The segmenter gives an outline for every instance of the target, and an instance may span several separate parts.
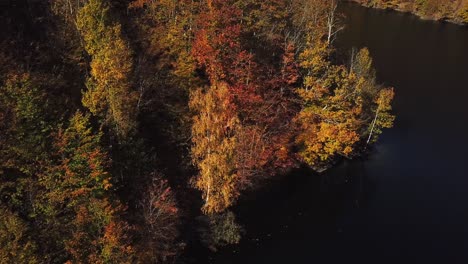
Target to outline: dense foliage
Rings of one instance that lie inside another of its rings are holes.
[[[391,109],[394,90],[377,84],[369,50],[364,48],[351,56],[349,65],[339,65],[332,42],[342,28],[336,2],[327,0],[269,1],[240,0],[174,1],[49,0],[8,4],[0,12],[0,20],[8,29],[0,33],[0,263],[174,263],[186,248],[199,240],[212,249],[240,241],[242,231],[231,209],[247,190],[252,192],[271,178],[304,164],[319,172],[344,158],[352,158],[363,153],[394,120]]]

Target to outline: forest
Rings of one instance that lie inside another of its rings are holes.
[[[399,11],[410,12],[426,19],[443,20],[454,22],[460,24],[468,24],[468,0],[350,0],[359,3],[365,6],[386,9],[394,9]]]
[[[368,151],[384,129],[392,127],[395,118],[392,112],[393,88],[378,84],[369,49],[348,51],[345,59],[332,45],[344,25],[335,0],[278,0],[266,1],[244,0],[47,0],[1,1],[0,18],[3,29],[0,33],[0,263],[183,263],[185,251],[197,242],[212,250],[241,241],[242,229],[231,210],[246,193],[253,193],[275,177],[286,177],[290,169],[306,166],[319,173],[344,159],[352,159]]]

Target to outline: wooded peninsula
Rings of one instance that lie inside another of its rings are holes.
[[[395,118],[392,112],[393,88],[378,84],[369,49],[348,51],[348,56],[340,56],[332,44],[343,27],[342,16],[337,13],[337,2],[328,0],[278,0],[266,1],[244,0],[78,0],[2,1],[0,10],[0,128],[0,263],[174,263],[183,261],[182,254],[195,242],[214,250],[226,244],[239,243],[242,232],[231,209],[246,192],[251,193],[275,177],[285,176],[292,169],[303,165],[320,172],[342,159],[351,159],[370,149],[384,129],[392,127]],[[464,12],[459,19],[468,19]]]

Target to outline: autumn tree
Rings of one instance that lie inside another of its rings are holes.
[[[288,29],[289,25],[288,24],[292,6],[291,1],[280,0],[266,1],[242,0],[237,0],[234,5],[242,11],[242,15],[241,17],[244,30],[254,40],[260,45],[265,44],[270,45],[279,42],[280,44],[283,40],[283,36]],[[263,42],[258,43],[258,39]]]
[[[12,212],[7,208],[1,205],[0,206],[0,262],[3,263],[32,263],[30,264],[40,263],[40,256],[36,253],[37,246],[31,238],[31,231],[29,226],[16,214]]]
[[[299,78],[298,66],[294,59],[295,45],[287,42],[283,45],[274,44],[268,49],[279,53],[271,59],[257,58],[255,53],[247,50],[250,46],[248,39],[255,30],[271,26],[257,17],[252,17],[264,12],[268,15],[274,16],[281,6],[288,6],[280,1],[272,3],[258,4],[247,1],[232,2],[220,1],[213,1],[208,3],[205,10],[200,16],[199,29],[196,33],[192,51],[197,62],[197,67],[205,73],[211,85],[205,90],[207,95],[217,93],[211,89],[218,89],[222,83],[223,98],[229,102],[231,115],[236,117],[236,126],[228,125],[230,134],[220,134],[224,141],[229,139],[233,142],[226,154],[218,157],[226,161],[209,163],[202,175],[211,171],[212,177],[221,177],[212,172],[219,170],[230,173],[235,172],[234,182],[226,194],[235,194],[231,200],[213,212],[221,212],[234,202],[241,191],[251,187],[267,177],[293,166],[294,162],[290,151],[292,147],[292,131],[289,126],[296,110],[294,88]],[[260,34],[256,37],[267,43],[274,35]],[[195,112],[200,116],[217,114],[209,112],[209,107]],[[280,36],[285,32],[282,29],[274,32],[275,39],[287,39]],[[217,130],[223,131],[227,125],[222,122],[211,124],[218,126]],[[208,185],[201,185],[202,190],[207,193]],[[255,24],[244,27],[245,20]],[[194,139],[205,135],[192,133]],[[192,157],[197,149],[195,145],[192,149]],[[192,127],[198,126],[197,120]],[[213,151],[206,147],[204,151]],[[199,162],[196,158],[194,164]],[[191,99],[198,98],[194,95]],[[223,102],[219,100],[216,104]],[[274,66],[270,65],[274,61]]]
[[[383,133],[383,128],[389,128],[393,127],[393,123],[395,118],[396,117],[390,113],[392,109],[391,104],[394,97],[394,90],[391,88],[387,88],[379,91],[378,96],[374,101],[375,105],[374,108],[375,116],[370,127],[369,128],[368,133],[369,135],[366,143],[374,142],[377,141],[379,135]]]
[[[0,157],[3,167],[19,169],[22,173],[29,174],[34,172],[37,166],[37,162],[46,154],[47,142],[47,138],[52,129],[52,125],[46,117],[48,113],[48,101],[43,86],[38,84],[38,80],[34,80],[30,74],[11,74],[7,76],[4,84],[0,89],[0,118],[2,121],[0,127],[0,131],[3,135],[0,139]]]
[[[67,88],[71,94],[72,99],[78,103],[81,104],[81,95],[82,90],[86,88],[85,82],[88,70],[88,60],[83,41],[81,35],[76,26],[79,10],[86,4],[87,0],[50,0],[42,2],[48,2],[49,9],[53,15],[50,19],[51,24],[50,26],[49,41],[53,43],[54,54],[60,57],[61,73],[65,78]]]
[[[458,16],[460,20],[466,24],[468,24],[468,0],[467,2],[466,0],[462,2],[460,6],[461,6],[457,12],[457,18]]]
[[[173,191],[169,186],[166,180],[158,173],[153,173],[151,182],[142,197],[138,206],[141,210],[142,223],[138,231],[141,240],[138,247],[139,259],[141,263],[164,263],[173,258],[179,253],[180,247],[176,242],[178,235],[178,225],[180,221],[180,214]]]
[[[30,74],[10,74],[5,76],[4,82],[0,87],[0,203],[11,211],[11,215],[21,215],[24,221],[23,223],[26,227],[35,216],[35,198],[37,194],[38,184],[36,175],[43,167],[43,162],[49,158],[48,148],[52,142],[51,132],[54,128],[54,124],[60,120],[60,116],[50,110],[51,102],[45,91],[44,82]],[[19,220],[15,221],[20,229]],[[16,219],[16,216],[11,216],[11,219]]]
[[[245,184],[250,187],[261,183],[261,181],[290,169],[296,165],[296,161],[292,152],[294,146],[293,139],[295,132],[292,120],[299,110],[295,90],[300,78],[299,71],[299,66],[295,58],[296,49],[293,43],[287,42],[280,50],[282,54],[275,65],[271,66],[263,61],[257,64],[252,63],[249,82],[251,86],[255,88],[253,92],[235,101],[241,110],[239,112],[243,126],[242,132],[238,134],[239,142],[237,153],[238,163],[238,170],[242,179],[246,179]]]
[[[359,141],[359,134],[357,133],[359,125],[359,117],[361,110],[361,105],[349,96],[348,92],[352,89],[346,79],[346,74],[344,69],[340,67],[337,68],[333,67],[325,73],[328,75],[325,79],[314,80],[310,79],[305,82],[305,87],[299,90],[298,92],[304,103],[303,109],[299,114],[297,118],[301,131],[297,138],[297,143],[301,146],[299,154],[306,163],[314,167],[319,169],[323,166],[328,166],[330,160],[338,154],[348,156],[353,153],[355,143]]]
[[[359,149],[358,145],[372,137],[373,131],[380,131],[381,126],[376,127],[378,116],[376,108],[385,109],[386,114],[382,114],[383,122],[385,127],[390,127],[393,120],[388,115],[393,94],[375,83],[375,72],[372,67],[372,62],[367,49],[363,49],[353,58],[353,62],[349,70],[341,65],[334,65],[330,59],[334,51],[331,45],[335,34],[342,29],[339,16],[336,12],[337,1],[305,0],[300,3],[306,8],[295,8],[294,23],[299,29],[298,37],[295,42],[299,48],[299,61],[303,82],[302,87],[296,91],[302,104],[302,109],[295,118],[300,132],[296,136],[296,142],[299,147],[299,155],[303,161],[317,169],[325,168],[338,156],[352,157]],[[378,101],[382,108],[376,106],[380,94],[387,99]],[[375,117],[376,121],[372,123],[370,116]],[[373,123],[375,128],[368,128]]]
[[[244,230],[242,228],[237,222],[235,214],[230,210],[224,212],[200,217],[199,221],[203,224],[199,230],[202,242],[212,251],[216,251],[222,247],[227,245],[238,244],[241,240],[241,236]]]
[[[91,0],[79,10],[77,21],[77,27],[83,39],[85,48],[91,59],[90,65],[91,69],[90,76],[86,84],[87,88],[83,95],[83,105],[87,107],[93,114],[98,116],[115,131],[117,135],[124,137],[135,128],[138,95],[132,89],[131,80],[132,64],[132,55],[128,45],[122,36],[120,24],[114,21],[111,17],[108,4],[105,0]]]
[[[296,138],[301,147],[300,155],[306,163],[314,167],[320,168],[328,165],[330,161],[338,155],[349,157],[359,150],[358,143],[364,141],[368,144],[371,139],[375,140],[381,129],[391,127],[393,123],[393,117],[390,113],[393,94],[393,89],[384,89],[375,82],[375,72],[372,66],[372,60],[367,49],[361,49],[353,60],[350,72],[345,67],[330,65],[326,59],[327,54],[325,46],[316,45],[305,50],[301,55],[302,61],[301,65],[308,75],[304,78],[304,86],[298,92],[303,101],[303,109],[299,114],[297,119],[302,131]]]
[[[375,71],[373,67],[373,61],[367,48],[362,48],[352,60],[352,63],[350,67],[350,75],[356,79],[356,89],[362,93],[363,109],[361,119],[367,126],[360,134],[367,138],[366,143],[375,142],[384,128],[392,128],[395,116],[390,113],[392,109],[391,105],[394,95],[393,88],[386,88],[376,83]]]
[[[45,170],[39,175],[40,191],[35,205],[38,211],[38,220],[42,229],[48,231],[40,235],[43,241],[48,241],[42,246],[53,259],[60,257],[71,262],[86,263],[130,263],[131,259],[132,249],[128,244],[128,225],[119,218],[124,209],[112,194],[112,179],[108,171],[109,161],[106,153],[102,148],[100,144],[101,133],[94,133],[89,123],[89,116],[78,112],[70,119],[68,127],[64,130],[60,130],[57,134],[54,146],[55,154]],[[59,254],[64,248],[67,255]]]
[[[190,99],[190,104],[195,113],[192,129],[192,145],[191,153],[194,164],[199,170],[199,174],[195,180],[195,186],[202,191],[205,202],[204,211],[209,214],[223,211],[234,203],[242,190],[250,181],[254,171],[253,166],[259,166],[252,161],[253,155],[260,156],[255,150],[263,146],[262,130],[256,128],[253,117],[255,109],[254,105],[259,103],[261,99],[257,92],[259,87],[254,81],[255,77],[253,70],[256,66],[251,53],[243,50],[241,39],[241,10],[232,6],[232,2],[214,1],[208,3],[200,17],[199,24],[200,28],[195,37],[192,52],[199,68],[205,72],[211,85],[202,90],[198,90],[192,93]],[[254,144],[247,146],[249,142]]]
[[[51,9],[55,14],[62,16],[65,20],[71,24],[75,23],[78,15],[79,10],[86,4],[87,0],[49,0]]]
[[[191,119],[189,107],[189,95],[191,90],[204,84],[200,77],[196,73],[196,65],[191,50],[201,2],[188,0],[178,1],[159,1],[139,0],[129,2],[128,14],[132,22],[127,25],[135,37],[131,38],[132,44],[139,51],[136,55],[134,67],[134,80],[135,86],[139,93],[139,97],[137,105],[140,113],[138,121],[148,129],[153,130],[152,135],[158,135],[154,147],[159,151],[166,149],[172,150],[164,157],[174,161],[174,165],[168,166],[169,174],[165,177],[183,178],[186,182],[190,174],[187,172],[190,166],[190,160],[187,151],[190,140],[191,126]]]
[[[176,91],[181,90],[187,92],[197,80],[195,73],[195,62],[191,53],[192,44],[194,37],[197,19],[201,3],[197,1],[188,0],[178,1],[166,0],[162,1],[140,0],[135,0],[129,4],[130,10],[140,11],[136,17],[138,23],[137,27],[141,38],[139,45],[143,47],[146,56],[154,59],[153,71],[158,71],[159,80],[155,80],[155,84],[164,87],[171,87],[171,89]],[[158,91],[164,95],[168,91]]]
[[[230,100],[230,96],[226,84],[220,83],[215,86],[209,87],[206,91],[198,90],[194,91],[190,100],[191,107],[197,114],[194,118],[192,132],[192,156],[194,164],[199,170],[199,174],[196,178],[194,183],[195,187],[201,190],[203,194],[204,203],[203,210],[207,213],[219,212],[230,206],[237,198],[239,194],[237,186],[239,180],[236,171],[235,156],[235,150],[237,143],[236,134],[239,129],[239,121],[234,111],[234,106]]]
[[[191,92],[189,105],[195,114],[192,127],[192,143],[191,154],[193,163],[199,172],[194,181],[194,186],[202,191],[204,202],[203,211],[209,214],[223,211],[234,203],[239,195],[239,186],[240,180],[236,168],[236,149],[238,142],[236,137],[240,130],[240,124],[230,85],[227,81],[233,76],[230,68],[235,62],[235,57],[240,50],[239,36],[240,28],[238,21],[240,12],[237,8],[228,9],[228,4],[221,1],[209,1],[205,7],[204,13],[200,15],[200,29],[196,35],[192,52],[199,67],[205,71],[211,85]],[[226,15],[225,19],[221,19],[221,14]]]

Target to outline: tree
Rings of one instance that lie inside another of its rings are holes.
[[[327,42],[330,46],[335,36],[339,31],[343,29],[343,28],[340,24],[339,18],[337,13],[338,1],[336,0],[327,1],[328,3],[326,10],[327,28]]]
[[[28,263],[32,264],[39,263],[40,257],[36,252],[37,246],[31,238],[30,235],[31,232],[27,224],[17,215],[13,213],[7,208],[3,206],[0,206],[0,263]]]
[[[395,116],[390,113],[392,109],[391,105],[394,95],[393,88],[384,88],[376,82],[375,70],[373,67],[373,61],[367,48],[362,48],[352,60],[350,78],[355,78],[356,85],[356,89],[361,95],[362,106],[363,110],[360,118],[365,125],[360,133],[363,137],[367,137],[366,144],[377,141],[378,136],[382,133],[382,128],[392,128]]]
[[[86,83],[87,89],[83,95],[83,105],[87,107],[92,113],[98,116],[115,131],[118,136],[125,137],[135,128],[138,96],[136,92],[132,90],[131,84],[132,58],[130,50],[127,43],[122,39],[121,27],[119,23],[112,22],[109,12],[109,8],[104,0],[90,0],[84,7],[80,9],[77,20],[77,26],[81,34],[84,41],[86,51],[91,57],[91,75]]]
[[[129,263],[131,258],[132,250],[128,243],[127,231],[129,226],[119,218],[123,212],[123,208],[112,194],[112,177],[107,171],[109,161],[106,153],[100,145],[101,133],[94,134],[89,123],[89,116],[78,112],[71,118],[67,128],[58,132],[54,146],[55,154],[49,163],[46,170],[39,175],[39,180],[41,191],[36,202],[36,206],[40,212],[39,217],[43,229],[49,231],[41,235],[49,254],[53,256],[64,248],[68,254],[64,257],[73,262],[84,263]]]
[[[289,154],[291,134],[287,129],[296,108],[292,107],[295,94],[291,92],[299,77],[294,59],[295,46],[291,43],[282,45],[276,43],[261,49],[280,53],[272,58],[262,59],[253,52],[246,50],[250,47],[249,38],[254,35],[259,40],[266,43],[272,38],[279,39],[284,29],[275,30],[272,35],[261,31],[266,30],[270,27],[277,28],[276,19],[280,20],[284,10],[279,7],[289,6],[284,2],[278,1],[260,4],[249,1],[237,1],[233,8],[231,2],[219,1],[213,1],[200,16],[200,28],[196,35],[192,52],[198,64],[199,69],[204,71],[211,83],[225,83],[238,119],[241,125],[236,134],[237,142],[234,156],[238,181],[237,190],[241,191],[254,185],[253,183],[272,175],[292,165],[292,158]],[[274,21],[271,25],[258,16],[263,12],[265,17],[272,16]],[[245,21],[250,21],[251,26],[244,26]]]
[[[53,142],[50,135],[55,123],[60,121],[60,116],[51,111],[51,98],[45,92],[45,82],[36,76],[29,74],[16,74],[10,73],[5,76],[4,84],[0,88],[0,202],[12,210],[14,214],[18,213],[25,218],[25,225],[29,224],[27,220],[34,218],[35,214],[34,200],[38,189],[36,175],[43,168],[42,163],[49,158],[48,146]]]
[[[3,121],[0,127],[0,131],[3,135],[0,139],[0,158],[2,162],[2,166],[16,169],[26,174],[32,174],[37,166],[37,162],[45,155],[48,141],[47,138],[51,131],[52,127],[46,118],[48,111],[48,101],[43,89],[29,74],[12,74],[7,77],[5,84],[0,89],[0,117]]]
[[[232,204],[239,195],[238,185],[239,179],[236,171],[235,156],[235,151],[237,143],[236,135],[239,128],[239,121],[234,111],[234,106],[230,100],[229,90],[223,82],[211,87],[205,91],[197,90],[192,93],[190,103],[191,108],[198,114],[194,116],[192,131],[192,157],[194,165],[199,169],[199,173],[194,182],[194,186],[202,192],[205,203],[202,210],[207,213],[221,212]]]
[[[159,173],[154,173],[152,181],[148,187],[141,200],[139,206],[142,212],[142,218],[143,222],[139,231],[141,239],[139,250],[140,254],[139,258],[142,263],[164,263],[175,256],[178,252],[181,246],[176,244],[176,240],[178,236],[178,227],[180,220],[180,214],[175,199],[174,193],[168,185],[167,180],[164,180]]]
[[[177,1],[167,0],[161,1],[139,0],[130,2],[129,7],[132,22],[129,31],[133,31],[139,37],[132,39],[132,46],[140,51],[135,61],[135,83],[140,95],[138,102],[141,123],[149,122],[155,124],[165,124],[155,126],[160,137],[164,137],[161,143],[169,145],[177,150],[172,154],[175,156],[186,150],[186,145],[190,138],[191,121],[188,104],[189,91],[195,87],[199,87],[203,83],[195,72],[196,64],[191,52],[197,18],[201,2],[189,0]]]
[[[226,212],[214,214],[206,216],[201,217],[200,219],[204,226],[200,229],[202,242],[210,249],[213,251],[217,251],[221,247],[228,245],[237,244],[241,241],[241,235],[244,231],[241,226],[237,223],[235,214],[231,211],[226,211]]]
[[[252,77],[251,72],[244,70],[253,66],[250,54],[242,50],[240,40],[240,10],[222,1],[208,1],[204,11],[200,16],[200,28],[195,37],[192,53],[197,62],[198,67],[207,74],[211,86],[191,92],[189,105],[195,114],[192,127],[192,145],[191,152],[193,164],[198,168],[199,172],[194,181],[194,186],[201,191],[205,202],[202,210],[206,213],[211,214],[223,211],[234,203],[239,195],[246,175],[239,174],[238,151],[239,137],[242,133],[239,117],[253,110],[249,106],[251,101],[259,99],[252,95],[256,86],[252,85],[249,81]],[[246,111],[241,114],[240,109]]]
[[[299,154],[306,163],[317,168],[325,167],[338,155],[349,157],[359,151],[359,143],[364,141],[368,144],[371,138],[375,141],[382,128],[392,127],[394,117],[390,114],[393,89],[384,89],[375,82],[375,71],[372,65],[372,60],[367,49],[360,50],[354,58],[349,73],[344,66],[330,65],[326,59],[327,54],[325,46],[319,46],[320,42],[314,47],[306,48],[301,55],[303,70],[308,74],[304,79],[304,86],[298,92],[303,101],[303,108],[296,119],[301,131],[298,135],[296,141],[301,146]]]
[[[457,15],[459,18],[459,20],[466,24],[468,24],[468,1],[464,1],[460,6],[459,11],[458,9]]]
[[[55,15],[56,14],[62,16],[65,20],[71,24],[76,22],[76,19],[78,15],[79,10],[85,5],[87,0],[49,0],[51,8]]]
[[[394,97],[394,92],[392,88],[388,88],[380,90],[375,102],[376,106],[375,113],[375,117],[370,127],[369,136],[366,143],[373,142],[377,141],[378,136],[382,133],[382,128],[389,128],[393,127],[393,124],[395,117],[390,113],[392,109],[391,104]]]
[[[303,109],[299,114],[297,118],[301,131],[297,138],[297,142],[301,147],[299,154],[306,163],[318,169],[328,166],[330,162],[337,154],[345,156],[349,156],[354,150],[354,145],[359,139],[359,117],[361,109],[359,102],[354,101],[349,92],[350,86],[343,77],[343,73],[344,69],[340,67],[331,67],[327,74],[326,79],[317,80],[312,87],[307,86],[299,91],[299,95],[304,101]]]
[[[288,19],[290,15],[291,7],[290,1],[279,0],[265,1],[243,0],[239,0],[235,2],[235,6],[241,10],[242,10],[242,17],[243,31],[248,32],[253,39],[262,41],[266,39],[266,43],[270,44],[281,43],[283,40],[283,35],[287,29],[288,25]],[[256,44],[259,44],[257,40]]]

